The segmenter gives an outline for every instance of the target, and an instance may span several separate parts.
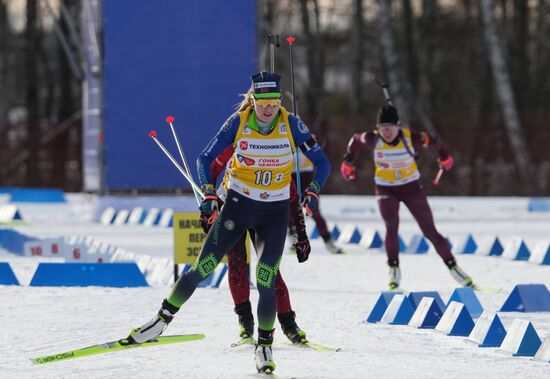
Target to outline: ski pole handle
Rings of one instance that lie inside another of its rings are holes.
[[[385,100],[389,105],[393,105],[389,91],[389,85],[386,83],[384,83],[377,78],[375,78],[376,83],[380,86],[383,92],[385,99]]]
[[[205,197],[202,191],[194,181],[187,173],[179,164],[175,159],[168,151],[160,141],[158,141],[156,131],[150,131],[149,135],[156,143],[179,171],[189,183],[192,186],[193,190],[197,192],[202,199]]]
[[[438,172],[432,182],[435,186],[439,185],[440,181],[441,178],[444,171],[444,170],[440,165]]]

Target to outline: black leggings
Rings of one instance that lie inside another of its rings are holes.
[[[180,308],[191,296],[199,283],[211,274],[226,253],[248,229],[253,229],[255,233],[255,248],[259,258],[256,271],[256,280],[259,293],[258,314],[258,323],[260,329],[268,331],[272,330],[276,318],[275,285],[275,278],[277,274],[285,243],[289,205],[289,200],[285,200],[273,202],[262,202],[253,200],[230,190],[223,208],[220,214],[212,226],[207,236],[198,258],[192,269],[179,278],[167,299],[169,303]]]

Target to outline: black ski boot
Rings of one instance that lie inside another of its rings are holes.
[[[286,313],[281,314],[281,313],[278,314],[278,318],[282,328],[283,332],[292,343],[298,344],[307,342],[306,333],[298,327],[295,321],[295,311],[291,311]]]
[[[254,318],[252,313],[250,300],[236,305],[235,308],[235,312],[238,316],[239,323],[240,327],[239,332],[239,336],[242,338],[246,338],[253,337],[254,329]]]

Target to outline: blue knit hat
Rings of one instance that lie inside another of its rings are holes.
[[[280,83],[280,79],[281,77],[277,74],[263,71],[258,73],[251,76],[253,87],[253,96],[258,99],[265,98],[281,98]]]

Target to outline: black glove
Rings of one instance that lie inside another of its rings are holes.
[[[210,227],[215,220],[223,204],[222,200],[218,197],[214,186],[210,184],[207,184],[203,186],[202,190],[204,194],[204,197],[201,204],[199,208],[201,212],[200,220],[204,231],[207,233]]]
[[[201,212],[200,215],[200,220],[201,226],[205,234],[208,234],[208,230],[209,231],[212,224],[209,224],[208,222],[211,216],[212,215],[204,212]]]
[[[306,238],[305,240],[297,242],[293,245],[296,250],[297,258],[299,263],[305,262],[308,258],[311,251],[310,241]]]
[[[318,204],[318,198],[319,200],[318,194],[320,190],[320,185],[316,181],[312,181],[308,186],[302,195],[302,205],[305,209],[308,216],[313,216],[313,211],[317,208]]]

